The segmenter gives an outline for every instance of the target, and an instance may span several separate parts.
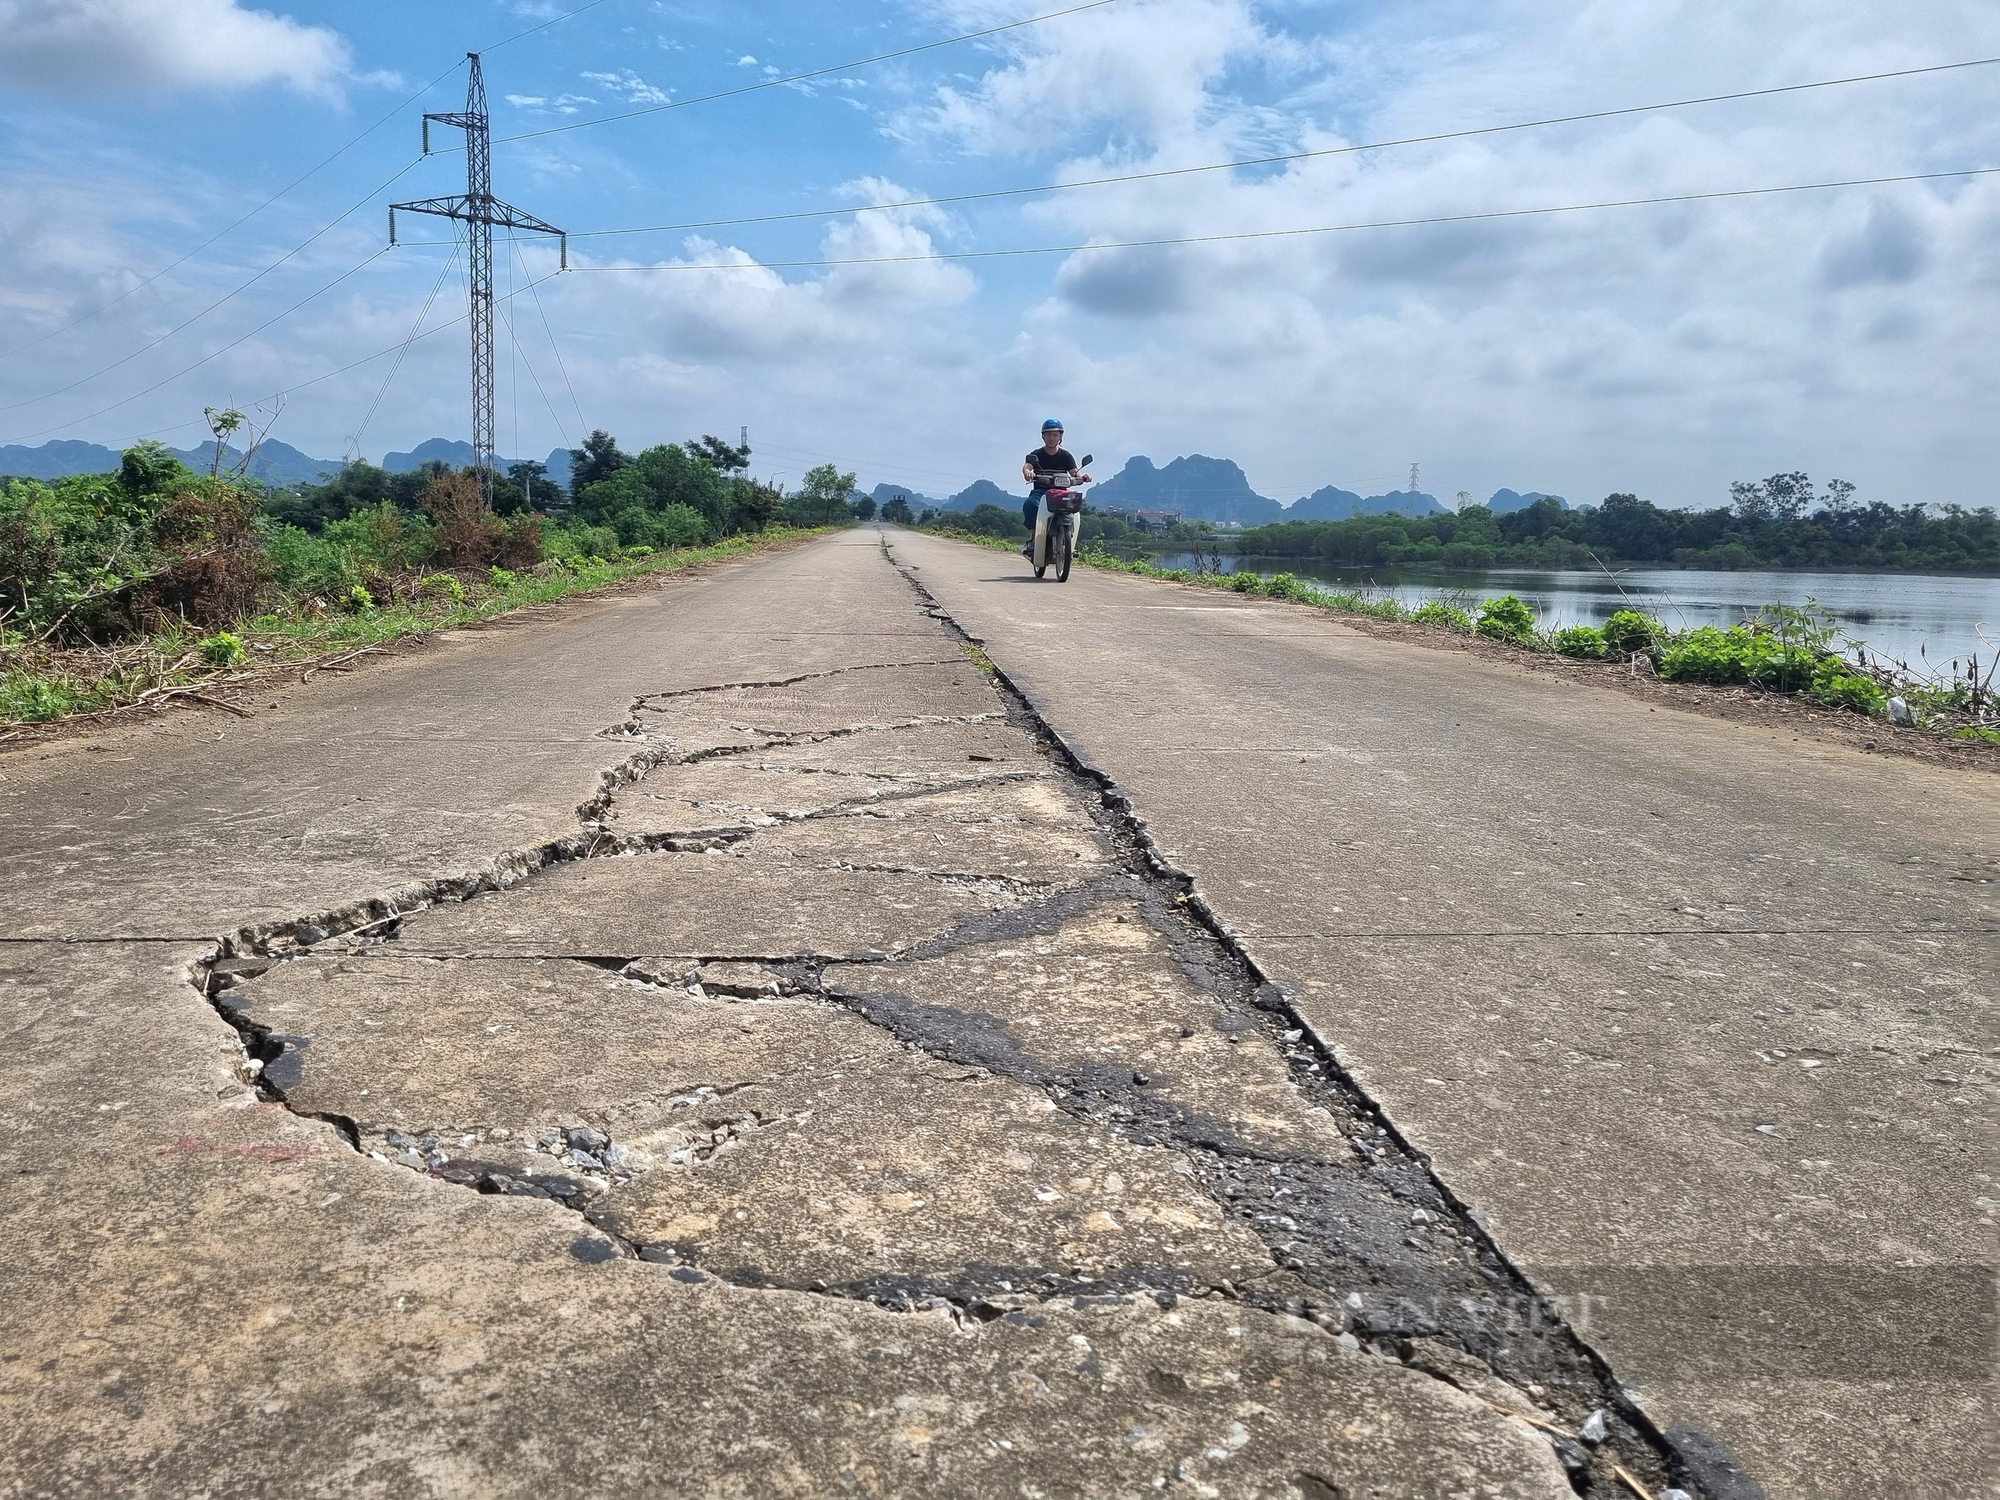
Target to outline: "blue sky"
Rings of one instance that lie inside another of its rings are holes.
[[[572,271],[507,304],[499,362],[501,451],[538,454],[602,425],[629,446],[748,426],[761,472],[796,476],[819,459],[940,494],[1011,470],[1050,412],[1102,460],[1201,452],[1237,458],[1259,490],[1287,500],[1324,484],[1387,490],[1417,461],[1433,493],[1539,488],[1583,499],[1626,488],[1668,504],[1720,504],[1732,479],[1797,468],[1858,483],[1862,498],[1994,500],[1994,378],[2000,374],[2000,177],[1975,178],[1452,225],[990,260],[885,260],[931,253],[1180,238],[2000,165],[2000,66],[1258,168],[933,207],[639,235],[584,232],[796,212],[1160,170],[2000,54],[2000,10],[1957,3],[1528,3],[1355,5],[1296,0],[1132,0],[814,80],[550,135],[535,132],[822,68],[1064,8],[1065,0],[864,0],[738,4],[613,0],[497,47],[572,5],[465,0],[406,6],[195,0],[0,0],[0,442],[195,440],[203,405],[285,398],[272,434],[319,456],[382,452],[468,431],[463,324],[368,364],[305,383],[403,343],[453,252],[416,242],[384,254],[386,202],[462,191],[462,156],[417,161],[419,112],[461,107],[466,49],[485,49],[498,194],[572,231]],[[435,88],[214,244],[139,287],[443,75]],[[548,247],[502,243],[499,290],[554,271]],[[432,304],[429,327],[463,310],[456,266]],[[202,311],[322,229],[321,236],[219,308]],[[878,263],[772,270],[796,259]],[[404,241],[440,238],[406,219]]]

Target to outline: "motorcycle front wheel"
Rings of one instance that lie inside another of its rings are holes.
[[[1072,520],[1065,520],[1057,544],[1057,581],[1066,583],[1070,575],[1073,555],[1074,524]]]

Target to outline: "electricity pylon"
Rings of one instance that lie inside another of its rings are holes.
[[[455,113],[428,113],[423,116],[423,152],[430,155],[430,125],[432,121],[464,130],[467,165],[467,192],[462,196],[392,204],[389,210],[389,244],[396,244],[395,216],[398,210],[451,218],[467,223],[470,276],[469,319],[471,330],[472,418],[474,462],[486,503],[491,504],[495,462],[495,405],[492,232],[495,225],[555,236],[561,241],[561,267],[566,270],[566,232],[493,197],[490,185],[490,130],[480,54],[469,52],[469,76],[466,109]]]

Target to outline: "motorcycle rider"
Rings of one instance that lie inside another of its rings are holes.
[[[1064,430],[1060,421],[1052,416],[1041,425],[1042,445],[1026,455],[1022,468],[1023,477],[1031,483],[1031,492],[1023,507],[1023,518],[1030,535],[1022,550],[1024,556],[1032,557],[1034,527],[1044,490],[1068,486],[1076,469],[1076,460],[1063,445]],[[1076,475],[1076,483],[1090,482],[1090,475]]]

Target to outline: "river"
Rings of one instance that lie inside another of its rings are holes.
[[[1920,664],[1920,656],[1949,673],[1949,662],[1976,653],[1983,665],[1995,654],[1977,630],[2000,645],[2000,578],[1846,572],[1626,569],[1614,581],[1601,572],[1501,568],[1483,571],[1354,569],[1315,566],[1310,560],[1224,556],[1225,570],[1250,567],[1266,576],[1283,571],[1344,589],[1369,589],[1408,605],[1457,595],[1472,601],[1512,592],[1536,607],[1545,624],[1600,623],[1629,601],[1678,628],[1733,625],[1765,603],[1802,605],[1811,599],[1834,614],[1851,647],[1865,645],[1871,655]],[[1191,553],[1155,554],[1150,560],[1164,569],[1194,566]]]

